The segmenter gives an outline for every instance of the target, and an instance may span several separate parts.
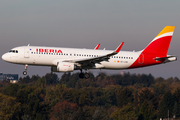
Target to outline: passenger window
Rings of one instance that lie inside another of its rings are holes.
[[[18,53],[18,50],[16,50],[16,53]]]

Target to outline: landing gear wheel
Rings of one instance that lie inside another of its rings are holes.
[[[26,75],[27,73],[27,71],[23,71],[23,75]]]
[[[27,74],[27,70],[28,66],[29,65],[25,64],[25,69],[24,67],[25,71],[23,71],[23,75],[26,75]]]
[[[84,73],[80,73],[79,76],[79,78],[83,79],[84,77]]]
[[[87,73],[85,73],[84,76],[85,79],[87,79],[91,76]]]

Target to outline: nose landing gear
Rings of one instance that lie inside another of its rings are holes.
[[[27,70],[28,66],[29,65],[25,64],[25,71],[23,71],[23,75],[26,75],[27,74]]]

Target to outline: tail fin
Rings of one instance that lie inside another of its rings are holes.
[[[167,26],[155,37],[143,51],[143,53],[151,53],[156,54],[167,55],[168,50],[171,40],[175,27],[176,26]]]

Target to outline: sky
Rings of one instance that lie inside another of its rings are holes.
[[[99,49],[105,48],[109,50],[114,50],[121,42],[125,42],[122,48],[125,51],[138,51],[144,49],[159,32],[166,26],[176,26],[175,30],[169,49],[168,54],[173,55],[180,56],[180,8],[180,1],[178,0],[171,1],[167,0],[150,1],[136,0],[70,0],[53,1],[45,0],[33,0],[29,1],[19,0],[0,1],[0,55],[2,55],[10,50],[10,49],[18,46],[27,45],[61,47],[86,48],[93,49],[99,42],[101,45]],[[164,77],[162,78],[176,77],[180,78],[180,62],[178,59],[177,61],[159,65],[129,70],[123,70],[125,72],[129,72],[132,74],[151,74],[155,77]],[[24,65],[20,65],[8,63],[0,59],[0,72],[5,74],[9,73],[18,74],[23,77],[22,73],[24,70]],[[28,75],[38,75],[42,76],[50,72],[50,67],[32,66],[28,66]],[[119,74],[122,70],[89,70],[95,74],[101,72],[105,72],[108,74]],[[63,73],[57,73],[60,75]]]

